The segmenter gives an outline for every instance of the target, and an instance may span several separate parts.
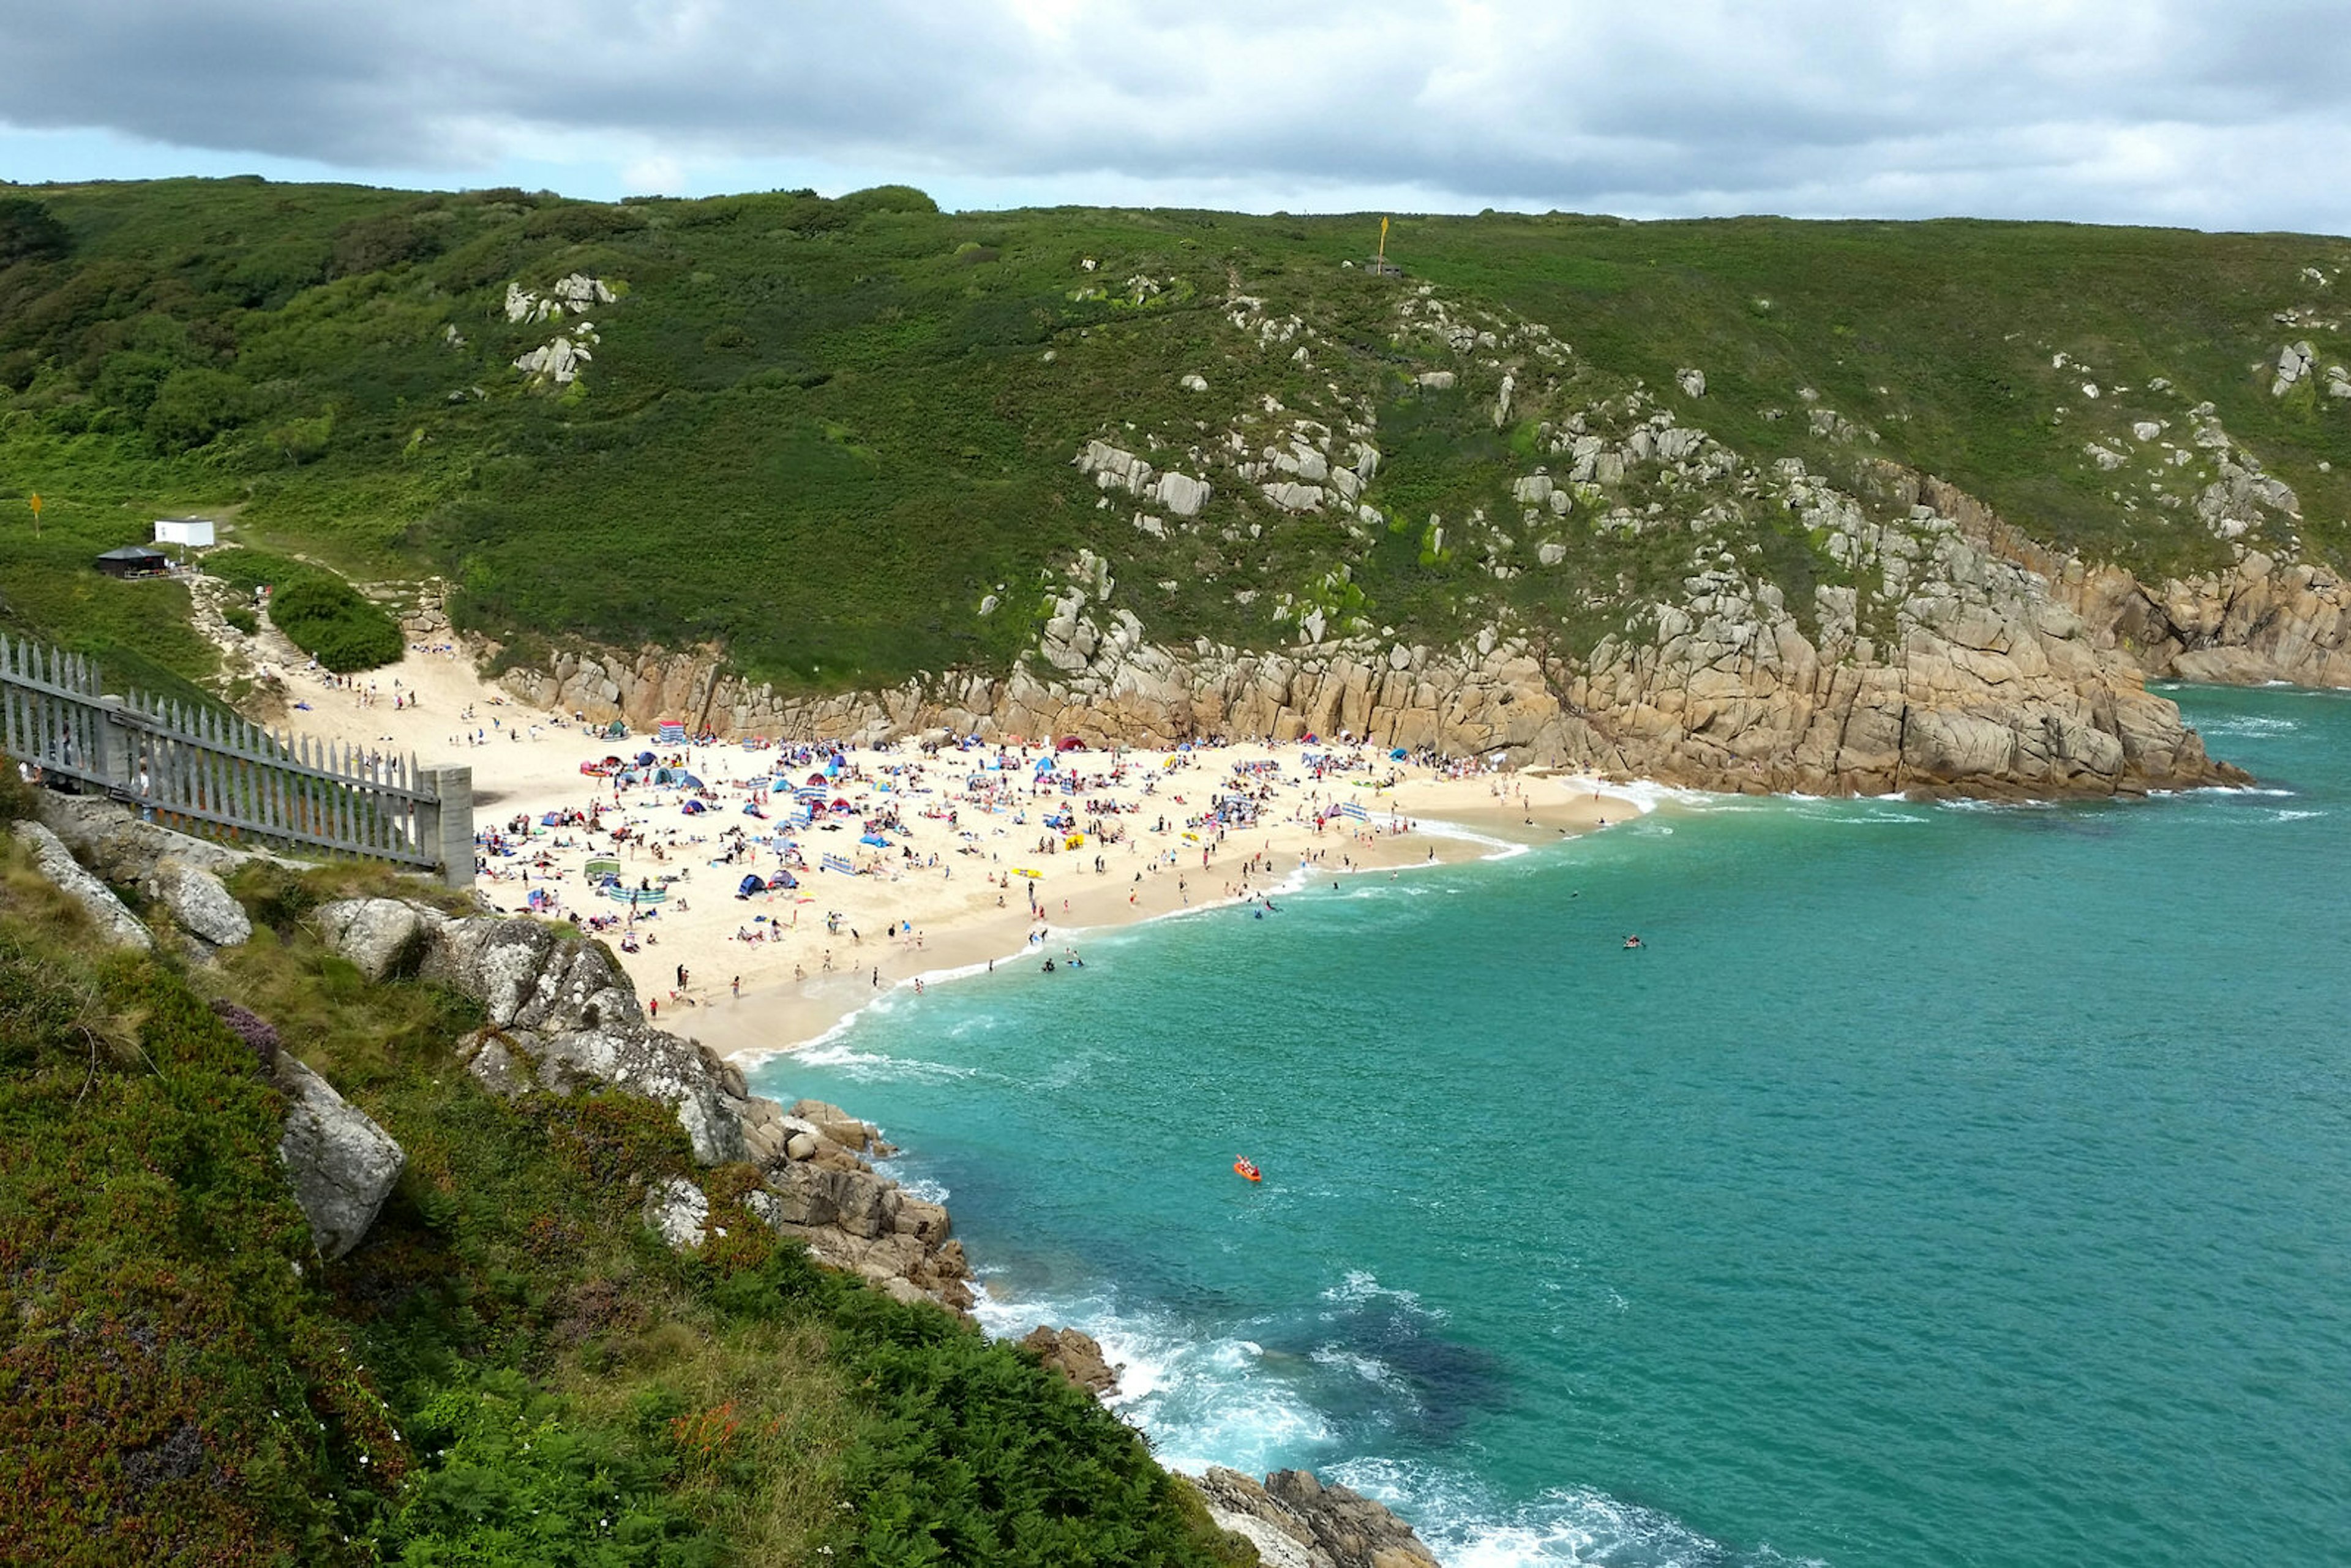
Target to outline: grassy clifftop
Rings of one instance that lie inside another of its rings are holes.
[[[1932,472],[1983,497],[2032,536],[2153,574],[2220,564],[2238,544],[2331,561],[2351,556],[2351,396],[2329,395],[2350,244],[2333,238],[1987,224],[1630,223],[1572,215],[1400,219],[1387,243],[1405,277],[1370,275],[1374,220],[1068,209],[946,215],[907,189],[593,204],[506,191],[455,195],[193,181],[20,190],[0,214],[0,492],[47,497],[41,538],[20,513],[0,533],[0,584],[25,625],[113,624],[78,570],[90,549],[137,537],[151,508],[187,506],[231,513],[244,537],[368,576],[450,575],[462,618],[489,631],[677,644],[722,639],[741,668],[791,689],[867,685],[958,664],[1001,667],[1031,641],[1048,589],[1090,551],[1154,639],[1283,643],[1313,608],[1341,626],[1440,641],[1511,618],[1588,643],[1693,568],[1692,549],[1658,535],[1683,519],[1794,599],[1844,571],[1768,482],[1791,458],[1865,497],[1881,459]],[[1578,437],[1616,450],[1663,418],[1730,455],[1692,472],[1604,463],[1553,512],[1524,504],[1538,469],[1567,484]],[[1094,440],[1210,487],[1189,516],[1073,464]],[[1270,496],[1311,446],[1353,492]],[[130,616],[113,642],[187,668],[167,622]],[[2199,506],[2247,464],[2279,490]],[[2280,352],[2308,342],[2314,361],[2279,388]]]

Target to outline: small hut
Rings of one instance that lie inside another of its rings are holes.
[[[117,579],[130,579],[166,573],[169,567],[168,559],[162,551],[149,545],[131,545],[106,551],[97,558],[96,566],[102,572]]]

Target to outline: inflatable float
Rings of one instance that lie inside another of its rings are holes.
[[[1256,1165],[1246,1156],[1238,1156],[1233,1166],[1234,1172],[1253,1184],[1261,1182],[1261,1174]]]

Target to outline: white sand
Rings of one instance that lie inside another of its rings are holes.
[[[835,831],[799,823],[789,795],[769,800],[764,821],[743,811],[780,752],[737,746],[660,747],[644,736],[603,741],[566,718],[522,706],[479,678],[464,653],[412,653],[402,664],[361,678],[374,698],[328,688],[319,674],[287,671],[297,731],[474,768],[476,830],[505,832],[521,819],[514,856],[492,855],[478,888],[503,911],[521,913],[533,889],[553,895],[561,918],[614,920],[602,931],[664,1023],[732,1055],[805,1044],[889,988],[1003,961],[1061,956],[1090,929],[1272,891],[1304,866],[1323,876],[1471,858],[1635,814],[1592,780],[1489,774],[1444,778],[1368,749],[1300,746],[1070,752],[1037,784],[1040,749],[850,750],[825,799],[852,801]],[[680,759],[708,792],[703,815],[682,811],[692,791],[591,778],[580,765],[648,751]],[[668,884],[667,901],[630,925],[628,905],[595,893],[583,873],[589,859],[617,859],[625,886]],[[1222,830],[1200,822],[1212,796],[1263,789],[1257,825]],[[779,868],[777,841],[798,844],[799,889],[735,897],[741,877]],[[539,825],[542,814],[594,807],[602,831]],[[1311,780],[1303,763],[1308,753],[1356,758],[1361,765]],[[1074,851],[1041,818],[1071,809],[1085,841]],[[889,815],[888,851],[860,843],[863,821]],[[1314,819],[1344,800],[1361,803],[1369,820]],[[817,869],[828,852],[868,869],[856,876]],[[746,846],[733,863],[723,856],[739,828]],[[817,769],[805,761],[788,770],[798,784]],[[614,828],[636,836],[615,853]],[[1243,777],[1234,765],[1276,769]]]

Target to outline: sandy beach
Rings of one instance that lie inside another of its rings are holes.
[[[1303,878],[1378,873],[1460,861],[1587,831],[1636,814],[1625,797],[1590,780],[1432,766],[1342,743],[1108,750],[1007,747],[664,745],[643,734],[610,740],[569,717],[524,706],[479,677],[463,650],[412,650],[402,662],[338,686],[318,671],[284,670],[297,732],[473,768],[485,896],[502,911],[570,920],[608,940],[664,1024],[734,1057],[788,1050],[817,1038],[887,989],[965,973],[974,984],[995,964],[1065,962],[1092,931],[1216,903],[1279,896]]]

